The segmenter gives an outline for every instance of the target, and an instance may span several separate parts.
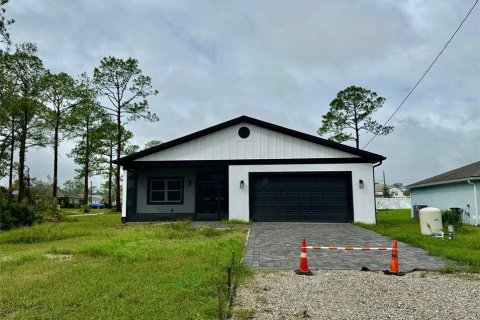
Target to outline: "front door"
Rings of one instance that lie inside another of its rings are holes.
[[[205,221],[212,220],[220,220],[228,218],[228,176],[226,170],[215,170],[213,171],[203,171],[197,173],[196,186],[196,209],[195,220],[201,220]]]

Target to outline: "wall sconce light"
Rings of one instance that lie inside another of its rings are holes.
[[[241,179],[240,184],[240,189],[244,189],[245,184],[243,179],[242,181]]]
[[[364,188],[364,182],[361,178],[359,181],[359,188],[362,189]]]

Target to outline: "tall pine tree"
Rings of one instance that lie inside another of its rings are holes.
[[[151,78],[143,74],[136,59],[130,58],[125,60],[113,57],[106,57],[101,60],[100,66],[94,69],[94,75],[93,79],[100,94],[107,98],[109,104],[103,106],[106,111],[112,118],[116,125],[116,159],[121,158],[123,147],[122,129],[128,122],[142,119],[149,121],[158,121],[158,117],[153,113],[150,112],[147,97],[158,94],[151,84]],[[115,191],[116,199],[120,199],[120,166],[117,164],[115,174]],[[121,207],[120,201],[116,201],[116,211],[120,211]]]

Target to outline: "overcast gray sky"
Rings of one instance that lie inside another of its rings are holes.
[[[392,113],[452,34],[475,0],[343,1],[213,1],[147,0],[115,1],[11,0],[7,8],[7,17],[17,20],[10,30],[13,42],[35,42],[46,67],[55,72],[63,71],[75,76],[83,72],[91,72],[104,56],[131,57],[138,59],[143,72],[152,77],[154,86],[161,93],[150,100],[151,109],[161,118],[158,123],[135,122],[127,126],[135,135],[133,142],[141,145],[152,139],[167,141],[244,114],[314,135],[337,92],[351,85],[363,86],[386,98],[385,107],[374,116],[382,123]],[[480,8],[476,7],[456,37],[414,93],[391,122],[396,128],[391,135],[377,137],[366,150],[384,155],[387,159],[377,172],[385,171],[387,183],[400,182],[407,184],[480,160]],[[52,150],[29,151],[28,162],[32,174],[42,179],[52,174]],[[66,155],[72,144],[63,143],[59,174],[60,182],[73,178],[75,164]],[[360,142],[363,147],[371,136],[363,135]]]

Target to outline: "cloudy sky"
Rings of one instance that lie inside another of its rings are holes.
[[[255,1],[145,0],[115,1],[11,0],[7,8],[7,16],[17,20],[10,30],[14,43],[35,42],[46,67],[55,72],[63,71],[75,76],[83,72],[91,73],[105,55],[138,58],[142,71],[153,78],[154,87],[161,93],[149,100],[151,108],[161,119],[158,123],[133,122],[127,127],[135,134],[134,143],[141,145],[152,139],[167,141],[241,115],[247,115],[314,135],[337,92],[351,85],[363,86],[386,98],[385,106],[374,117],[382,123],[388,118],[445,44],[473,4],[475,0],[343,1]],[[424,80],[391,122],[396,128],[391,135],[377,137],[365,150],[385,155],[387,159],[377,172],[385,171],[387,183],[400,182],[407,184],[480,160],[480,8],[478,5],[455,38]],[[33,175],[43,179],[52,172],[50,148],[28,153],[28,164]],[[75,165],[66,155],[72,145],[64,142],[60,162],[60,181],[73,178]],[[359,144],[363,147],[371,136],[364,133]]]

